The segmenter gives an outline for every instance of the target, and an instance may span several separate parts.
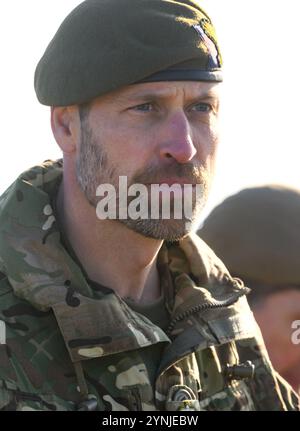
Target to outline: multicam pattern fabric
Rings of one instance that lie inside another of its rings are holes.
[[[92,404],[98,411],[157,410],[299,410],[298,398],[288,385],[274,371],[269,360],[258,328],[249,309],[245,296],[248,290],[242,283],[230,276],[223,265],[206,245],[195,235],[191,235],[176,244],[164,246],[159,263],[167,266],[174,288],[166,293],[166,305],[170,313],[170,324],[167,331],[163,331],[144,316],[134,311],[113,291],[92,289],[80,268],[63,246],[53,210],[52,204],[63,175],[62,163],[48,161],[19,177],[0,199],[0,318],[2,331],[0,349],[0,410],[76,410]],[[228,368],[246,364],[248,360],[255,366],[254,377],[236,373],[229,377]]]

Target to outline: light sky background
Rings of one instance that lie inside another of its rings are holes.
[[[228,196],[245,187],[269,183],[283,184],[300,189],[300,144],[299,140],[300,112],[299,108],[300,92],[299,76],[300,71],[299,46],[300,39],[299,18],[299,1],[294,0],[199,0],[211,16],[216,26],[225,65],[224,95],[221,116],[221,137],[214,185],[203,217],[218,203]],[[46,159],[60,157],[60,152],[52,136],[49,119],[49,108],[38,104],[33,87],[33,77],[36,64],[65,16],[81,1],[75,0],[15,0],[1,3],[0,32],[1,64],[0,80],[1,96],[0,110],[1,126],[0,193],[24,170]]]

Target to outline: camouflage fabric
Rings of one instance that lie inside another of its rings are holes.
[[[165,332],[142,315],[134,311],[113,291],[92,290],[80,268],[63,247],[52,207],[52,202],[62,178],[62,163],[48,161],[24,174],[1,196],[0,203],[0,404],[0,410],[72,410],[92,408],[101,411],[154,410],[299,410],[298,398],[288,385],[272,369],[259,331],[247,303],[245,295],[248,291],[239,280],[232,278],[223,265],[206,245],[194,234],[175,244],[164,247],[160,264],[166,264],[174,287],[173,292],[166,292],[167,307],[171,315],[169,328]],[[160,355],[158,369],[153,359]]]

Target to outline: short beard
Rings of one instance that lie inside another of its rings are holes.
[[[146,237],[159,240],[164,240],[169,242],[173,242],[177,241],[181,239],[187,235],[193,230],[197,227],[198,216],[200,215],[200,210],[199,213],[195,214],[192,220],[183,219],[150,219],[141,219],[133,220],[129,218],[124,220],[124,219],[118,220],[125,225],[130,229]]]
[[[131,182],[133,184],[151,184],[159,183],[159,178],[162,174],[166,178],[166,173],[172,176],[183,177],[189,179],[191,183],[197,183],[202,185],[203,191],[200,198],[197,202],[193,201],[193,216],[191,220],[183,217],[182,219],[161,219],[140,219],[134,220],[128,217],[127,219],[116,219],[115,222],[120,222],[133,231],[146,237],[159,240],[176,241],[187,235],[196,225],[197,220],[200,213],[207,200],[209,179],[204,168],[196,168],[191,164],[182,165],[177,163],[165,168],[149,168],[135,175]],[[76,163],[76,173],[78,185],[84,194],[89,203],[96,209],[99,199],[96,194],[97,187],[102,184],[111,184],[115,187],[118,196],[118,177],[116,173],[116,169],[110,164],[107,155],[99,141],[96,140],[88,123],[88,116],[83,117],[81,123],[81,141],[79,154]],[[128,205],[134,198],[128,198]]]

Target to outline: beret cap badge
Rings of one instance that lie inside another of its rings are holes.
[[[222,58],[218,44],[216,35],[215,30],[212,24],[208,19],[205,18],[200,21],[200,24],[192,26],[196,30],[200,37],[202,42],[206,48],[209,56],[209,61],[208,68],[213,69],[222,68]]]

